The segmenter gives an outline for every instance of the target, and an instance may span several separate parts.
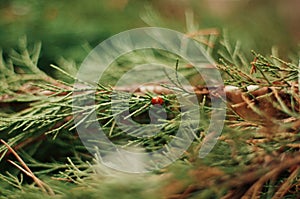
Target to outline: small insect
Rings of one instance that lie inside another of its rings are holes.
[[[162,105],[164,102],[163,98],[160,96],[156,96],[151,99],[151,103],[152,105],[156,105],[157,104]]]

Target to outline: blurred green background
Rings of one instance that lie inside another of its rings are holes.
[[[298,11],[300,7],[300,1],[296,0],[283,1],[279,0],[164,0],[92,0],[86,1],[72,0],[12,0],[8,1],[0,0],[0,46],[6,53],[17,45],[19,38],[26,36],[29,42],[42,41],[43,47],[40,61],[40,65],[45,69],[50,63],[59,64],[62,57],[69,60],[74,60],[77,65],[81,63],[88,52],[88,48],[92,48],[105,39],[119,32],[134,28],[148,26],[161,26],[178,30],[182,32],[186,32],[185,12],[191,10],[194,14],[194,20],[199,29],[214,28],[227,29],[232,41],[240,40],[242,48],[249,52],[253,49],[263,54],[270,53],[271,46],[277,46],[283,56],[291,52],[296,52],[300,38],[300,15]]]

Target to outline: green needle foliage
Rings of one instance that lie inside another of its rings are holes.
[[[81,90],[73,90],[72,81],[77,79],[59,67],[53,65],[52,68],[65,76],[68,81],[54,79],[39,69],[38,60],[41,47],[40,43],[28,48],[25,39],[21,40],[20,48],[11,52],[9,59],[0,59],[0,117],[0,136],[12,149],[4,145],[0,145],[0,198],[84,198],[195,198],[249,198],[253,197],[268,198],[299,198],[300,161],[299,146],[299,109],[298,76],[299,69],[297,63],[288,63],[274,56],[267,58],[255,52],[251,63],[239,49],[239,43],[233,48],[226,38],[220,39],[219,49],[207,50],[213,54],[219,50],[220,61],[218,66],[224,76],[226,84],[238,87],[244,95],[250,97],[241,102],[250,101],[246,110],[254,112],[262,121],[270,121],[282,124],[274,128],[267,122],[263,123],[246,118],[231,106],[222,135],[211,153],[203,159],[198,159],[198,151],[206,134],[212,109],[209,104],[209,96],[201,97],[197,109],[201,114],[200,126],[196,129],[187,128],[185,133],[194,135],[194,141],[182,157],[169,167],[157,170],[147,174],[131,175],[115,171],[102,165],[100,160],[89,153],[79,139],[74,122],[72,107],[73,98],[84,100],[91,97]],[[123,111],[113,113],[111,109],[114,80],[119,78],[119,74],[107,72],[110,85],[100,82],[96,89],[94,105],[75,108],[82,116],[79,121],[85,122],[92,110],[98,114],[95,122],[99,122],[106,135],[113,143],[123,147],[139,147],[147,151],[156,151],[175,138],[181,121],[188,127],[197,120],[180,121],[182,114],[178,107],[178,103],[173,93],[162,95],[168,118],[158,125],[161,130],[151,137],[133,136],[127,135],[115,124],[114,117]],[[147,125],[149,121],[148,112],[151,106],[151,100],[155,93],[145,93],[144,95],[134,94],[127,101],[130,105],[130,112],[135,121]],[[284,117],[268,116],[262,111],[270,107],[261,107],[250,100],[260,101],[262,95],[266,98],[271,108],[284,113]],[[275,91],[256,96],[245,88],[250,85],[258,85],[259,87],[280,88],[277,96]],[[127,56],[115,64],[134,63],[141,61],[138,54]],[[177,71],[191,78],[195,77],[192,69],[178,67]],[[176,58],[169,54],[159,56],[170,65],[174,65]],[[154,134],[148,127],[148,132],[133,132],[137,135]],[[170,77],[179,90],[181,85],[176,84],[176,79]],[[42,182],[42,187],[38,186],[37,179]],[[24,163],[14,155],[14,150]],[[183,61],[179,59],[179,66],[184,65]],[[25,164],[31,171],[24,169]],[[276,96],[269,99],[269,95]]]

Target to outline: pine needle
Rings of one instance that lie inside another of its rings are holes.
[[[13,154],[23,167],[23,168],[18,165],[10,160],[8,161],[11,163],[22,171],[27,175],[33,179],[33,180],[40,188],[44,193],[48,193],[50,195],[55,195],[52,189],[42,181],[38,178],[37,178],[26,164],[22,159],[14,150],[14,149],[9,146],[4,140],[0,139],[0,142],[6,146],[9,151]]]

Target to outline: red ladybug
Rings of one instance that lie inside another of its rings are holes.
[[[152,105],[156,105],[157,104],[162,105],[164,102],[163,98],[160,96],[155,96],[157,97],[153,97],[151,100]]]

